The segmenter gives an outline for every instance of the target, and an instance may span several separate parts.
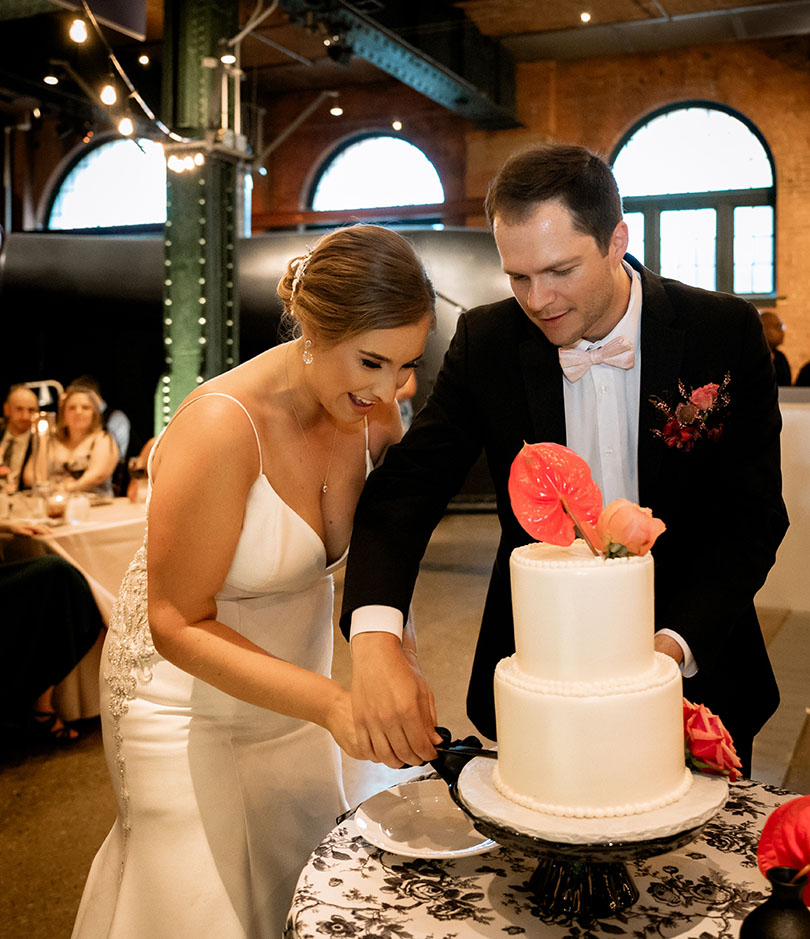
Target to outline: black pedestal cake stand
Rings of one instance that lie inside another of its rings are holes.
[[[587,832],[601,825],[590,819],[562,819],[560,840],[554,835],[557,818],[522,810],[519,826],[514,826],[498,815],[501,801],[508,815],[516,808],[501,796],[491,782],[493,761],[464,754],[455,754],[449,749],[431,764],[448,785],[451,797],[470,819],[476,830],[500,844],[540,859],[529,884],[542,918],[548,921],[579,921],[585,923],[614,915],[633,905],[640,897],[625,863],[677,850],[692,841],[726,801],[727,785],[724,779],[702,777],[691,798],[667,807],[668,824],[650,826],[649,833],[628,833],[629,826],[619,823],[616,838],[610,836],[611,820],[599,820],[605,832],[591,839]],[[638,829],[642,828],[643,817],[639,816]]]
[[[528,883],[543,918],[551,921],[575,919],[586,921],[605,918],[625,910],[638,900],[639,892],[625,863],[675,850],[690,842],[700,831],[703,825],[680,832],[676,835],[636,842],[595,843],[573,844],[552,841],[513,829],[473,813],[456,791],[453,799],[468,814],[477,830],[502,845],[539,858],[539,863]]]

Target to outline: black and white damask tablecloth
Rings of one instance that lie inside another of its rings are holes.
[[[641,896],[626,912],[590,923],[549,923],[542,920],[528,883],[539,859],[499,845],[482,854],[447,859],[402,857],[366,842],[352,816],[335,827],[313,853],[299,880],[284,939],[305,939],[378,937],[382,939],[462,939],[466,937],[542,936],[551,939],[593,939],[606,936],[651,937],[737,937],[743,918],[770,895],[769,885],[756,866],[756,848],[765,820],[776,807],[796,795],[775,787],[744,780],[730,786],[727,804],[691,843],[674,852],[626,864]]]

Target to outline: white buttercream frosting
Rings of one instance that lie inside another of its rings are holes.
[[[631,816],[653,811],[679,800],[689,791],[693,781],[692,773],[684,766],[683,777],[676,789],[658,798],[646,801],[608,806],[567,805],[541,802],[517,792],[503,782],[496,764],[492,776],[494,787],[507,798],[521,806],[546,815],[575,818],[611,818]]]
[[[684,761],[681,676],[674,659],[654,651],[653,561],[650,555],[610,560],[594,557],[583,541],[566,548],[539,543],[515,549],[510,560],[516,653],[498,664],[495,675],[495,699],[499,756],[492,784],[508,800],[544,815],[594,819],[642,815],[682,799],[693,781]]]

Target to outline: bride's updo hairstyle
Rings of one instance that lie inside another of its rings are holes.
[[[401,327],[419,322],[428,314],[435,324],[435,293],[432,283],[415,251],[407,240],[393,231],[379,226],[358,225],[337,230],[323,237],[306,254],[292,259],[278,285],[277,292],[284,305],[284,319],[292,322],[294,334],[302,327],[319,342],[335,344],[367,331]]]

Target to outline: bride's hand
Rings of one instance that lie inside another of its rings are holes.
[[[405,651],[398,638],[387,633],[363,633],[352,639],[352,699],[358,743],[364,758],[396,768],[404,765],[419,765],[436,757],[434,744],[441,741],[435,731],[436,717],[433,696],[425,681],[412,650]]]
[[[336,684],[336,692],[327,710],[326,717],[324,724],[339,746],[346,754],[355,759],[364,759],[365,756],[358,744],[352,707],[351,693]]]

